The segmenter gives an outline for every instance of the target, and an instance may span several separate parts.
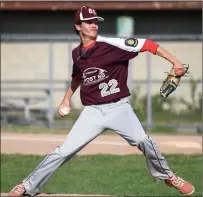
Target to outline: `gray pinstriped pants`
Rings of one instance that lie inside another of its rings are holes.
[[[133,146],[137,146],[140,151],[145,155],[149,171],[154,179],[157,180],[166,179],[172,176],[173,172],[169,168],[167,162],[160,152],[155,143],[149,136],[145,134],[140,122],[135,114],[132,109],[127,97],[117,102],[113,103],[98,105],[86,106],[65,140],[61,147],[57,147],[54,151],[48,154],[44,159],[29,176],[25,179],[23,181],[24,186],[28,194],[33,196],[39,192],[40,188],[44,186],[48,181],[56,170],[66,162],[70,160],[75,154],[83,148],[90,142],[103,132],[104,130],[109,129],[113,130],[125,139],[126,139],[129,144]]]

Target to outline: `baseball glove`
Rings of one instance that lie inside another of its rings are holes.
[[[183,75],[176,75],[174,70],[173,67],[169,73],[168,71],[167,77],[163,82],[163,83],[160,89],[160,93],[161,97],[165,98],[169,96],[171,93],[175,91],[180,82],[181,78],[182,77],[187,73],[189,73],[189,65],[188,65],[184,67],[185,71]],[[184,63],[183,65],[185,65]]]

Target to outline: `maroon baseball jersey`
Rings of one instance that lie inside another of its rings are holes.
[[[149,51],[155,55],[158,45],[150,40],[144,39],[137,39],[131,38],[127,39],[121,38],[109,38],[105,37],[97,36],[95,44],[91,47],[85,50],[81,50],[81,46],[76,47],[72,52],[72,56],[74,64],[73,67],[73,72],[72,74],[73,80],[76,78],[81,80],[80,93],[82,105],[92,105],[101,104],[113,101],[131,95],[127,86],[128,68],[129,60],[137,56],[139,52]]]

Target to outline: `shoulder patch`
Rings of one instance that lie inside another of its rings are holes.
[[[133,38],[129,38],[125,40],[125,44],[126,46],[135,47],[138,45],[138,40]]]

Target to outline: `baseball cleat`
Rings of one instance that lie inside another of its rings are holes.
[[[8,193],[8,196],[16,197],[23,196],[26,192],[25,188],[24,187],[23,183],[21,183],[17,185]]]
[[[188,196],[193,194],[195,190],[194,186],[190,183],[186,181],[175,175],[172,178],[165,180],[165,182],[168,186],[176,188],[178,190],[179,190],[180,193],[184,195],[188,195]]]

